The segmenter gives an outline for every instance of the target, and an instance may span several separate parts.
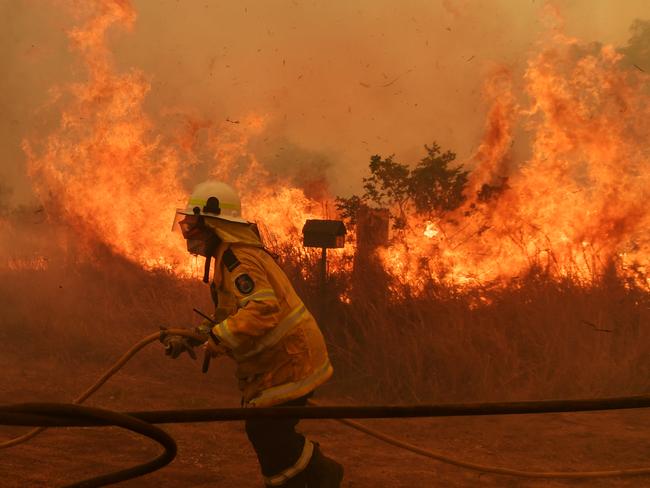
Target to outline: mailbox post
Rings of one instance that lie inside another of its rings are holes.
[[[338,220],[328,220],[308,219],[303,228],[304,247],[312,247],[321,248],[320,276],[321,286],[325,285],[327,277],[327,248],[340,248],[344,247],[346,231],[344,223]]]

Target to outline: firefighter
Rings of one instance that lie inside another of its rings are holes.
[[[206,181],[195,188],[185,209],[177,211],[176,221],[191,253],[205,256],[204,282],[209,283],[215,307],[214,321],[204,322],[197,330],[206,337],[206,353],[214,357],[225,354],[237,362],[237,376],[244,406],[255,407],[280,406],[304,406],[315,389],[331,377],[332,370],[324,340],[315,320],[297,295],[287,277],[269,253],[265,250],[255,226],[242,218],[240,200],[236,192],[224,182]],[[339,487],[343,476],[343,466],[322,454],[318,444],[307,439],[295,430],[299,419],[251,419],[246,422],[246,433],[257,455],[266,487],[315,487],[330,488]],[[168,355],[175,358],[185,351],[194,357],[193,348],[199,345],[196,341],[178,336],[164,336],[163,340]],[[215,264],[211,282],[210,269],[213,259]]]

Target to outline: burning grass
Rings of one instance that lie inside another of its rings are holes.
[[[596,283],[609,263],[616,261],[619,271],[638,276],[640,285],[650,286],[643,271],[650,256],[648,199],[650,184],[647,167],[650,154],[645,143],[650,134],[647,76],[624,62],[626,54],[612,46],[585,42],[563,34],[560,25],[552,23],[529,54],[525,70],[518,75],[503,65],[486,77],[485,84],[486,129],[471,159],[455,162],[456,155],[435,144],[427,146],[420,162],[401,163],[393,156],[371,156],[369,177],[363,179],[364,195],[350,198],[349,203],[383,207],[390,213],[395,235],[378,249],[388,285],[405,299],[421,293],[426,298],[430,286],[471,294],[465,287],[481,288],[487,283],[513,280],[542,263],[554,279]],[[307,218],[326,218],[335,201],[320,169],[300,183],[288,176],[294,162],[286,161],[287,174],[273,170],[274,163],[257,156],[253,148],[265,144],[277,115],[253,111],[239,116],[235,124],[214,113],[214,119],[194,123],[190,141],[165,123],[165,113],[151,113],[145,109],[151,85],[148,75],[136,68],[120,69],[111,49],[109,32],[128,32],[138,15],[130,2],[97,1],[71,5],[76,24],[67,34],[85,77],[53,90],[61,96],[51,109],[60,109],[59,123],[43,134],[27,134],[23,143],[33,187],[50,214],[54,211],[92,242],[100,241],[111,251],[147,269],[171,270],[185,278],[193,272],[181,240],[167,231],[175,208],[185,204],[188,190],[199,173],[230,182],[241,194],[245,218],[259,223],[266,240],[288,260],[302,262],[300,229]],[[351,242],[333,264],[337,272],[351,272],[350,262],[358,250]],[[546,14],[557,23],[558,12]]]
[[[391,279],[378,267],[356,270],[354,274],[334,273],[324,292],[315,281],[316,262],[306,253],[283,263],[285,268],[324,330],[337,374],[327,390],[335,395],[348,395],[360,401],[421,402],[528,399],[635,394],[648,392],[650,372],[650,295],[618,277],[613,269],[588,287],[569,279],[557,280],[535,269],[506,287],[461,290],[432,282],[425,292],[397,297],[390,289]],[[90,365],[107,365],[139,338],[160,326],[191,326],[199,323],[191,308],[211,309],[208,290],[198,279],[181,279],[167,271],[145,271],[98,245],[93,261],[73,262],[65,254],[23,249],[28,255],[48,255],[47,267],[4,267],[0,272],[0,335],[7,355],[24,364],[30,356],[47,356],[69,371]],[[159,350],[147,354],[146,369],[157,370],[165,359]],[[347,304],[338,299],[342,292],[348,293]]]

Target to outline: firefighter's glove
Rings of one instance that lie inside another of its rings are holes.
[[[222,343],[216,342],[210,337],[203,345],[204,350],[206,355],[210,355],[213,358],[228,354],[229,350]]]
[[[165,347],[165,355],[169,356],[174,359],[178,358],[185,351],[189,354],[192,359],[196,359],[196,354],[193,349],[198,345],[193,339],[177,335],[166,335],[161,341]]]

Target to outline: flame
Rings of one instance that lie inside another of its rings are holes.
[[[426,227],[423,233],[423,235],[429,239],[431,239],[439,234],[439,231],[431,221],[427,221],[426,223]]]
[[[583,282],[591,282],[612,262],[622,271],[633,269],[636,277],[647,265],[650,254],[649,226],[650,212],[646,204],[650,194],[649,151],[645,142],[650,134],[650,109],[644,75],[623,67],[620,56],[612,46],[585,45],[554,30],[550,40],[541,44],[529,62],[524,79],[528,105],[520,107],[506,71],[500,71],[486,85],[487,96],[494,97],[483,141],[474,158],[475,165],[467,190],[467,204],[438,225],[446,239],[432,241],[433,226],[414,215],[409,219],[407,230],[399,243],[380,251],[386,267],[401,283],[416,286],[430,279],[462,286],[516,278],[536,266],[555,276],[569,276]],[[525,127],[530,143],[530,157],[514,165],[511,147],[516,127]],[[496,197],[482,202],[476,195],[483,184],[495,185],[504,182]],[[650,281],[644,276],[639,283],[647,287]]]
[[[106,0],[81,3],[71,2],[72,9],[84,22],[68,33],[73,48],[81,56],[88,80],[55,90],[56,94],[64,93],[68,98],[61,115],[59,126],[39,144],[34,137],[25,141],[23,147],[28,157],[31,178],[43,201],[60,213],[66,221],[80,228],[82,235],[93,236],[105,243],[114,251],[146,268],[164,268],[182,275],[196,275],[197,263],[187,254],[182,238],[169,232],[175,209],[184,206],[188,196],[185,184],[193,166],[200,164],[196,153],[206,149],[197,147],[196,132],[203,129],[208,132],[207,152],[212,156],[208,163],[210,176],[231,183],[240,191],[244,217],[250,220],[263,222],[266,236],[275,247],[299,246],[302,239],[300,232],[306,218],[323,218],[322,203],[307,198],[302,190],[272,176],[248,149],[250,140],[264,131],[269,119],[268,115],[251,113],[234,122],[229,120],[219,125],[201,121],[190,124],[190,131],[169,136],[160,133],[152,119],[142,108],[151,84],[141,71],[118,72],[106,40],[107,32],[114,27],[131,28],[137,16],[131,2]],[[177,141],[176,146],[165,142],[169,140]]]
[[[649,155],[650,115],[645,74],[625,68],[614,47],[583,44],[562,34],[556,23],[529,59],[521,90],[509,69],[497,69],[485,83],[485,97],[491,101],[483,139],[466,167],[471,169],[465,204],[454,213],[427,219],[408,212],[406,229],[394,234],[391,244],[377,250],[385,269],[401,286],[420,291],[431,280],[461,288],[520,277],[534,266],[555,277],[568,276],[587,283],[612,263],[646,287],[650,285],[646,273],[650,249],[648,200],[650,189]],[[175,208],[184,205],[194,167],[204,165],[209,176],[231,182],[241,194],[245,218],[259,222],[264,236],[274,249],[289,254],[301,248],[301,230],[306,218],[325,218],[332,200],[316,201],[290,182],[270,173],[250,148],[252,140],[264,134],[273,115],[253,112],[219,124],[204,120],[194,121],[176,134],[165,134],[142,106],[151,86],[145,74],[137,70],[117,71],[105,36],[111,28],[129,29],[137,18],[132,4],[124,0],[99,0],[70,4],[83,21],[68,35],[86,70],[87,80],[56,90],[64,104],[58,127],[39,143],[35,137],[24,142],[33,182],[45,202],[88,235],[100,239],[116,252],[147,268],[165,268],[183,275],[196,273],[196,264],[187,255],[181,238],[168,231]],[[355,248],[352,238],[341,252],[333,253],[330,265],[335,271],[350,272]],[[478,198],[485,187],[495,190],[491,196]],[[207,138],[197,138],[198,131],[205,131]]]
[[[170,217],[186,196],[179,178],[183,170],[181,159],[173,150],[163,145],[142,105],[150,86],[145,76],[136,70],[117,74],[105,39],[107,31],[114,25],[128,27],[135,21],[135,12],[128,2],[106,2],[74,3],[89,10],[82,13],[90,17],[84,25],[69,32],[73,48],[80,54],[87,73],[87,81],[73,84],[64,90],[69,100],[63,111],[58,128],[39,145],[32,140],[24,141],[24,149],[28,156],[31,177],[43,200],[60,210],[66,220],[84,228],[87,233],[96,235],[115,251],[148,267],[166,266],[188,261],[180,243],[170,232]]]

